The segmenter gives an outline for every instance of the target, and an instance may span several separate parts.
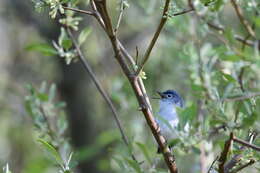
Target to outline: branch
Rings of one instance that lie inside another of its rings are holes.
[[[92,69],[88,63],[79,46],[70,29],[68,28],[67,27],[67,32],[73,43],[79,56],[79,58],[85,69],[89,74],[95,85],[102,96],[108,105],[112,112],[114,118],[119,129],[123,140],[127,147],[128,146],[129,148],[129,143],[127,138],[125,134],[122,126],[120,121],[118,117],[119,117],[117,112],[111,100],[105,91],[102,87],[101,83],[98,80]],[[131,155],[133,160],[137,161],[134,155],[132,153]]]
[[[246,148],[245,146],[241,146],[239,149],[241,153],[239,154],[234,155],[228,163],[226,163],[224,169],[225,169],[225,173],[230,173],[230,170],[240,162],[243,157],[243,155],[241,154]],[[248,139],[247,140],[252,142],[252,138],[254,140],[256,133],[249,133]]]
[[[94,13],[90,11],[82,10],[74,8],[63,6],[62,7],[66,10],[70,10],[75,12],[79,12],[80,13],[89,15],[94,16]]]
[[[210,166],[207,173],[210,173],[215,163],[218,159],[218,155],[213,161]]]
[[[248,142],[235,137],[234,135],[233,140],[233,141],[240,144],[249,148],[253,148],[252,149],[257,151],[260,152],[260,147],[252,144]]]
[[[145,64],[148,60],[151,52],[161,32],[163,27],[165,24],[167,20],[168,16],[168,14],[167,14],[169,9],[170,1],[171,0],[165,0],[165,3],[162,18],[161,16],[161,20],[151,41],[145,53],[143,60],[140,65],[136,72],[137,76],[139,75],[143,68]]]
[[[181,15],[194,11],[194,8],[190,8],[190,9],[185,10],[181,12],[175,13],[172,15],[170,16],[177,16]]]
[[[237,5],[236,0],[231,0],[231,2],[234,8],[239,19],[241,23],[245,28],[250,35],[251,36],[254,38],[256,37],[256,35],[254,31],[248,22],[244,17],[242,13],[242,9]]]
[[[234,101],[239,101],[248,99],[253,98],[259,96],[260,96],[260,92],[255,92],[257,93],[250,93],[246,95],[237,97],[230,98],[226,98],[222,100],[225,102]]]
[[[200,19],[204,21],[205,21],[206,24],[210,27],[214,29],[223,33],[224,31],[225,33],[225,29],[223,27],[219,26],[218,26],[207,21],[206,20],[203,16],[199,15],[194,7],[192,0],[189,0],[188,3],[191,9],[194,9],[196,16]],[[256,44],[252,41],[247,39],[244,39],[242,36],[238,35],[235,34],[234,37],[237,41],[241,42],[246,45],[252,47],[256,46],[254,45]],[[258,48],[260,51],[260,46]]]
[[[246,45],[252,47],[256,46],[254,45],[256,44],[252,41],[247,39],[244,39],[242,36],[238,35],[235,34],[234,37],[237,41],[241,42]],[[208,22],[206,22],[207,25],[212,28],[223,33],[225,32],[225,29],[223,27],[215,25],[215,24]],[[260,51],[260,46],[258,48]],[[203,20],[205,20],[204,18]]]
[[[125,8],[124,1],[125,0],[121,0],[120,5],[120,10],[117,22],[117,24],[115,30],[115,34],[118,30],[123,16],[123,12]]]
[[[225,142],[225,144],[224,148],[221,153],[220,157],[218,161],[219,161],[219,173],[225,173],[224,169],[225,161],[226,163],[228,153],[230,149],[233,138],[233,134],[231,131],[229,139]]]
[[[125,60],[124,55],[128,55],[128,53],[126,53],[126,50],[122,51],[124,48],[119,44],[121,44],[113,31],[110,18],[107,11],[106,4],[106,0],[93,0],[92,3],[92,7],[96,6],[96,11],[95,11],[94,7],[93,9],[95,13],[100,14],[101,17],[104,22],[106,27],[105,26],[106,32],[109,38],[112,45],[113,50],[115,54],[115,57],[122,69],[124,73],[127,77],[133,89],[142,111],[149,126],[160,148],[163,153],[164,159],[171,173],[177,173],[177,169],[174,156],[171,154],[170,149],[166,146],[166,141],[162,135],[160,134],[160,130],[153,116],[151,109],[149,109],[149,103],[147,103],[147,99],[146,95],[145,90],[142,89],[140,77],[137,76],[132,73],[126,61]],[[169,0],[167,0],[168,3]]]
[[[249,162],[243,165],[242,165],[239,167],[230,172],[231,173],[236,173],[249,166],[255,163],[255,160],[251,159]]]

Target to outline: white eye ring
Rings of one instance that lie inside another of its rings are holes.
[[[172,97],[169,93],[167,96],[168,98]]]

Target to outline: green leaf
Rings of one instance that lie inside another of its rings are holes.
[[[67,50],[71,48],[72,46],[72,41],[69,39],[64,39],[62,42],[62,47]]]
[[[40,101],[44,102],[48,101],[49,97],[47,94],[43,93],[38,93],[37,96],[38,99],[40,99]]]
[[[28,51],[36,51],[41,53],[46,56],[53,56],[58,54],[58,53],[53,47],[48,44],[44,43],[35,43],[33,44],[27,45],[25,49]]]
[[[235,83],[236,81],[231,75],[221,72],[224,78],[225,79],[230,82],[231,82]]]
[[[140,167],[139,163],[138,163],[135,161],[131,159],[128,159],[126,158],[127,163],[138,173],[143,173]]]
[[[143,153],[147,161],[151,164],[152,164],[152,160],[149,154],[149,152],[146,146],[147,145],[141,144],[143,143],[136,142],[136,144],[140,149]]]
[[[182,141],[178,138],[174,139],[169,141],[169,146],[172,147],[176,146],[177,144],[181,142]]]
[[[226,28],[224,32],[224,35],[226,38],[230,43],[234,43],[235,41],[234,35],[235,35],[232,29],[233,28]]]
[[[223,60],[227,61],[236,62],[242,59],[237,55],[233,53],[228,53],[220,55],[220,58]]]
[[[257,123],[258,116],[256,112],[253,112],[252,114],[248,116],[243,119],[243,126],[246,127],[252,127],[253,126],[256,121]]]
[[[117,164],[121,170],[125,170],[125,166],[124,165],[123,160],[115,157],[112,157],[112,158]]]
[[[78,37],[78,44],[80,45],[84,43],[84,42],[91,32],[92,31],[91,28],[87,27],[86,28],[82,30]]]
[[[181,128],[184,128],[186,124],[194,119],[197,114],[197,106],[194,104],[192,104],[192,105],[183,110],[179,109],[177,109],[180,120],[180,124]]]
[[[56,161],[58,164],[62,164],[63,162],[63,161],[60,155],[57,150],[56,150],[54,146],[53,146],[49,143],[46,141],[42,139],[41,139],[36,140],[42,144],[42,145],[48,152]]]

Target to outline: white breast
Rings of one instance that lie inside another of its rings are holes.
[[[173,132],[175,131],[174,129],[178,126],[179,120],[177,114],[176,109],[173,103],[168,101],[162,101],[161,99],[160,104],[160,109],[158,113],[159,116],[156,120],[160,127],[162,135],[166,137],[167,138],[176,138],[176,134]],[[169,123],[166,123],[167,122]]]

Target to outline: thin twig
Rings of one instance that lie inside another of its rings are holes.
[[[219,164],[219,173],[224,173],[224,166],[227,159],[228,153],[231,147],[231,145],[233,138],[233,134],[231,131],[229,139],[225,142],[225,144],[224,148],[221,153],[219,160],[218,158]]]
[[[125,0],[121,0],[120,5],[120,10],[118,18],[116,27],[114,31],[115,31],[116,34],[118,30],[123,16],[123,12],[125,8],[124,1]]]
[[[255,163],[255,160],[251,159],[249,162],[243,165],[242,165],[239,167],[228,173],[236,173],[249,166]]]
[[[213,161],[210,166],[207,173],[210,173],[215,163],[218,159],[220,157],[217,156]]]
[[[80,48],[71,31],[69,28],[67,28],[67,32],[73,43],[79,56],[80,60],[83,65],[85,69],[89,74],[97,88],[100,93],[108,105],[111,110],[113,114],[113,116],[119,129],[123,140],[125,144],[129,147],[129,143],[127,138],[125,134],[123,129],[122,124],[118,118],[119,116],[111,100],[103,88],[101,84],[94,73],[92,69],[88,63]],[[133,160],[137,161],[134,155],[132,153],[131,155],[133,159]]]
[[[190,1],[188,3],[191,9],[194,9],[196,16],[200,19],[204,21],[205,21],[206,24],[210,27],[216,30],[221,32],[222,33],[226,32],[224,31],[226,30],[222,27],[214,24],[207,21],[206,20],[203,16],[199,15],[194,7],[192,0],[188,0]],[[253,47],[254,47],[255,43],[254,45],[254,41],[250,40],[245,40],[242,36],[235,34],[234,37],[237,41],[241,42],[248,46]],[[258,48],[260,51],[260,46]]]
[[[246,45],[252,47],[254,46],[254,42],[250,40],[246,39],[245,40],[242,36],[238,35],[235,34],[234,37],[237,41],[241,42]],[[206,23],[209,27],[221,32],[222,33],[226,32],[225,31],[225,29],[221,26],[219,26],[209,22],[206,22]],[[204,19],[205,21],[205,19],[201,17],[203,21]],[[260,51],[260,46],[259,49]]]
[[[252,149],[257,151],[260,152],[260,147],[250,143],[246,141],[240,139],[234,136],[233,139],[233,141],[240,144],[249,148],[253,148]]]
[[[189,8],[191,9],[184,10],[180,12],[172,14],[171,16],[177,16],[181,15],[194,11],[194,8]]]
[[[148,60],[150,56],[150,54],[160,34],[162,30],[162,29],[166,22],[168,17],[169,6],[170,4],[170,0],[165,0],[165,3],[163,12],[160,23],[159,24],[149,45],[147,49],[143,58],[143,60],[140,65],[138,69],[137,70],[136,74],[139,75],[143,68],[145,64]]]
[[[259,96],[260,96],[260,92],[255,92],[257,93],[249,93],[243,96],[235,97],[226,98],[221,101],[227,102],[234,101],[239,101],[248,99],[253,98]]]
[[[250,35],[254,38],[256,37],[256,35],[254,31],[247,20],[246,20],[244,16],[243,17],[242,9],[237,5],[236,0],[231,0],[231,2],[234,8],[239,19],[241,23],[245,28]]]
[[[95,14],[93,12],[79,9],[68,7],[64,6],[62,7],[66,10],[70,10],[75,12],[79,12],[80,13],[89,15],[93,16]]]
[[[40,110],[44,119],[44,121],[45,121],[47,126],[48,132],[49,135],[52,140],[56,140],[56,137],[54,131],[52,130],[50,122],[47,115],[46,114],[46,113],[42,104],[39,106],[39,108]]]

